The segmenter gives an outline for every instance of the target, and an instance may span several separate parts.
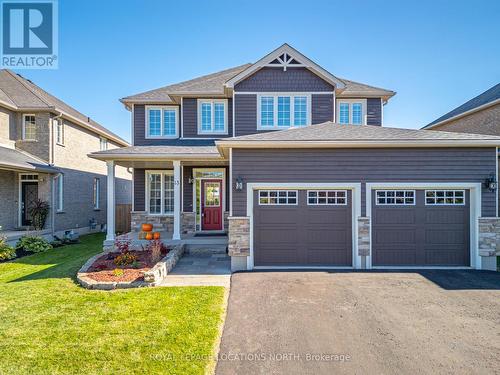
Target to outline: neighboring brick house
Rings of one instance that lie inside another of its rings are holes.
[[[500,83],[482,93],[423,127],[423,129],[465,133],[482,134],[500,136]],[[499,181],[500,171],[500,165],[494,180]],[[500,207],[497,207],[499,217],[500,215]],[[500,190],[499,192],[499,201],[500,199]]]
[[[8,234],[10,241],[22,235],[22,230],[31,229],[30,209],[36,198],[49,202],[51,209],[43,234],[49,236],[53,234],[62,235],[64,231],[74,229],[84,233],[92,226],[99,230],[106,221],[106,210],[106,164],[86,156],[90,152],[128,146],[128,143],[102,126],[21,76],[9,70],[0,70],[0,225],[4,234]],[[117,204],[128,204],[131,200],[131,174],[124,168],[118,168],[116,182]]]
[[[337,77],[285,43],[258,61],[121,99],[132,116],[132,147],[92,153],[91,157],[108,162],[108,177],[113,177],[116,165],[133,168],[134,187],[132,221],[136,229],[144,222],[152,223],[171,240],[200,241],[206,236],[227,234],[232,270],[289,267],[303,268],[312,267],[368,268],[377,267],[457,267],[491,269],[496,266],[491,251],[490,233],[483,233],[477,224],[483,217],[495,215],[496,194],[483,184],[496,167],[496,148],[500,143],[499,137],[383,127],[383,108],[395,92]],[[105,245],[114,241],[114,227],[109,223]],[[108,190],[108,204],[113,207],[114,191]]]

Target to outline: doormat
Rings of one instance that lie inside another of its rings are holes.
[[[206,233],[197,233],[196,232],[195,237],[213,237],[222,236],[226,236],[226,233],[224,232],[208,232]]]

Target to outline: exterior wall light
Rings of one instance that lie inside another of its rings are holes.
[[[495,176],[493,173],[485,180],[484,185],[485,188],[489,189],[489,191],[493,192],[497,189],[498,185],[497,181],[495,180]]]
[[[242,191],[243,189],[243,179],[241,177],[237,177],[235,185],[235,189],[238,191]]]

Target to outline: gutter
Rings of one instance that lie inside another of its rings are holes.
[[[204,159],[219,160],[223,161],[224,159],[221,155],[217,154],[170,154],[166,155],[157,153],[141,154],[105,154],[91,153],[86,156],[91,158],[104,161],[107,160],[140,161],[157,161],[168,160],[166,161],[175,160],[197,160]]]

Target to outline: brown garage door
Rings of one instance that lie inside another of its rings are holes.
[[[352,266],[352,193],[347,190],[260,190],[254,192],[253,230],[254,234],[254,266]]]
[[[377,266],[469,266],[470,260],[469,254],[470,240],[470,216],[469,191],[465,190],[377,190],[372,193],[372,246],[373,258],[372,265]]]

